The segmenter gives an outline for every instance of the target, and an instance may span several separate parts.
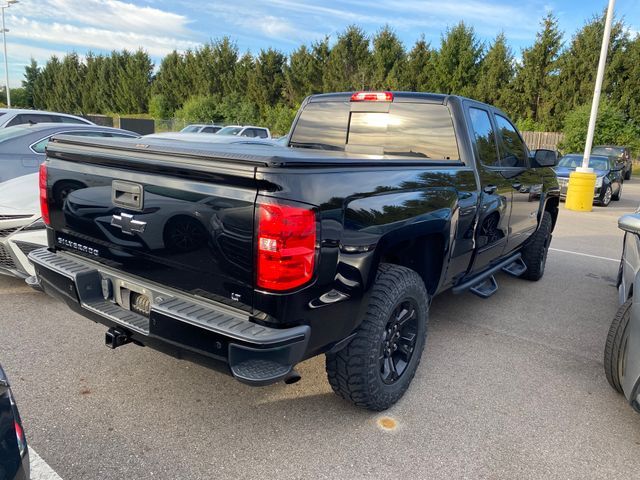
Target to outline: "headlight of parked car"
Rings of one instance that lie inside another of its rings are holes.
[[[605,177],[597,177],[596,180],[596,188],[598,188],[602,187],[603,183],[603,178]]]

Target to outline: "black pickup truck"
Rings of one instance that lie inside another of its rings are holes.
[[[299,380],[294,365],[311,357],[325,353],[327,376],[336,394],[372,411],[388,408],[402,396],[415,374],[425,343],[431,297],[448,289],[489,297],[498,287],[493,275],[500,270],[534,281],[542,278],[551,235],[558,214],[559,190],[553,169],[555,155],[549,151],[529,152],[515,127],[500,110],[469,99],[446,95],[394,92],[361,92],[315,95],[305,99],[290,132],[288,146],[231,146],[119,139],[95,139],[59,136],[49,143],[40,178],[41,211],[48,230],[49,247],[29,254],[38,274],[27,281],[66,302],[75,312],[107,326],[106,344],[113,348],[132,342],[213,366],[217,366],[251,386]]]

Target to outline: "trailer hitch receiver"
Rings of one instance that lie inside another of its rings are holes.
[[[105,342],[106,346],[112,349],[119,347],[128,343],[132,342],[130,335],[125,331],[119,328],[115,327],[111,327],[106,333],[105,338]]]

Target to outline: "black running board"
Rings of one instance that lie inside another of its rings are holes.
[[[518,257],[515,261],[508,265],[502,268],[504,272],[515,277],[519,277],[523,275],[526,271],[527,267],[521,257]]]
[[[494,274],[506,267],[510,266],[515,262],[521,259],[521,253],[516,253],[486,270],[460,284],[453,287],[452,292],[455,294],[459,294],[469,290],[473,293],[483,298],[487,298],[492,295],[498,290],[498,285],[494,277]]]

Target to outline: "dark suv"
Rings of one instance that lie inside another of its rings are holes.
[[[594,146],[591,153],[594,155],[603,155],[616,158],[618,165],[622,167],[622,175],[625,180],[630,180],[632,175],[632,160],[629,147],[608,145]]]

